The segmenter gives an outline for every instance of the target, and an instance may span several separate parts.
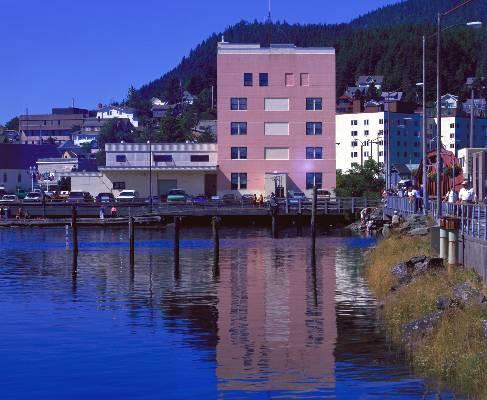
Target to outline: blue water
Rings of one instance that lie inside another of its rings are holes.
[[[0,399],[266,399],[271,398],[406,399],[453,398],[450,394],[412,374],[399,354],[387,344],[375,316],[375,302],[364,283],[362,256],[364,250],[374,244],[373,238],[323,236],[318,239],[316,265],[312,265],[308,238],[297,238],[291,233],[273,241],[265,229],[222,228],[219,269],[214,268],[210,228],[183,227],[181,233],[181,256],[179,267],[175,268],[172,249],[172,230],[170,226],[162,229],[137,228],[136,264],[133,275],[128,264],[127,231],[119,228],[82,228],[79,233],[80,245],[77,268],[73,269],[72,255],[66,245],[64,229],[0,229]]]

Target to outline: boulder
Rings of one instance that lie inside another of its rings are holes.
[[[485,296],[478,290],[470,285],[469,283],[465,282],[454,286],[452,291],[453,295],[451,301],[452,299],[452,304],[459,307],[463,307],[470,304],[483,304],[486,300]]]
[[[438,310],[444,310],[450,307],[451,305],[451,299],[447,296],[442,296],[437,299],[436,306]]]
[[[414,262],[414,268],[413,275],[416,276],[423,274],[429,271],[435,271],[444,268],[443,259],[438,257],[428,257],[422,256],[425,258],[421,261]],[[415,257],[409,261],[411,262],[415,258]]]
[[[420,336],[424,336],[431,333],[440,321],[444,311],[436,311],[416,320],[408,323],[403,326],[403,340],[410,342],[414,338]]]
[[[400,263],[396,265],[391,269],[391,273],[393,276],[398,282],[400,286],[406,284],[410,282],[412,278],[412,274],[410,268],[408,268],[408,266],[407,262],[405,263]]]
[[[482,321],[482,329],[483,337],[486,341],[487,339],[487,320],[483,320],[485,321]]]
[[[410,283],[414,278],[418,276],[426,273],[430,271],[433,271],[444,268],[443,261],[441,258],[436,258],[428,257],[423,255],[414,257],[407,261],[396,265],[392,267],[391,272],[392,276],[397,279],[399,286],[401,286]]]
[[[406,219],[401,226],[399,230],[399,232],[403,234],[407,234],[416,229],[421,228],[427,228],[428,226],[428,221],[426,216],[417,214],[415,214],[406,218]]]
[[[385,223],[382,229],[382,234],[385,239],[386,239],[391,236],[391,232],[390,225]]]
[[[429,232],[428,228],[421,227],[419,228],[415,228],[409,231],[407,234],[411,236],[424,236],[428,234]]]

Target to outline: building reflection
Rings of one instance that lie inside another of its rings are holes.
[[[299,252],[292,248],[292,242],[284,239],[279,247],[260,247],[248,249],[234,249],[223,253],[218,291],[218,314],[217,375],[220,392],[239,390],[250,391],[270,391],[274,390],[307,393],[334,387],[334,345],[337,334],[335,316],[335,274],[334,255],[318,254],[314,272],[310,256],[305,258],[306,250],[301,248]],[[328,248],[327,253],[334,253],[334,248]],[[283,248],[287,242],[291,247]],[[295,256],[300,253],[301,258]]]

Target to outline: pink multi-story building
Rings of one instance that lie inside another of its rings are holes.
[[[325,189],[333,189],[336,183],[335,152],[335,50],[331,48],[299,48],[293,45],[272,45],[268,48],[261,48],[259,44],[232,44],[223,42],[218,44],[217,72],[218,94],[218,163],[219,167],[218,186],[219,193],[232,192],[266,194],[277,191],[282,196],[289,191],[301,191],[309,194],[313,186]]]

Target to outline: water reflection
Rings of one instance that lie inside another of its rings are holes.
[[[286,237],[273,241],[266,230],[222,229],[219,263],[214,262],[210,228],[188,229],[182,226],[180,260],[174,260],[173,229],[138,229],[134,269],[129,268],[128,233],[126,229],[79,230],[80,252],[76,259],[66,247],[64,229],[0,230],[0,300],[3,324],[0,333],[0,383],[5,398],[162,398],[266,398],[271,397],[292,398],[434,398],[435,394],[403,365],[402,358],[387,345],[375,318],[375,304],[363,279],[361,257],[363,250],[373,243],[372,239],[337,237],[319,237],[315,258],[311,255],[309,238]],[[21,384],[27,379],[31,385]]]

